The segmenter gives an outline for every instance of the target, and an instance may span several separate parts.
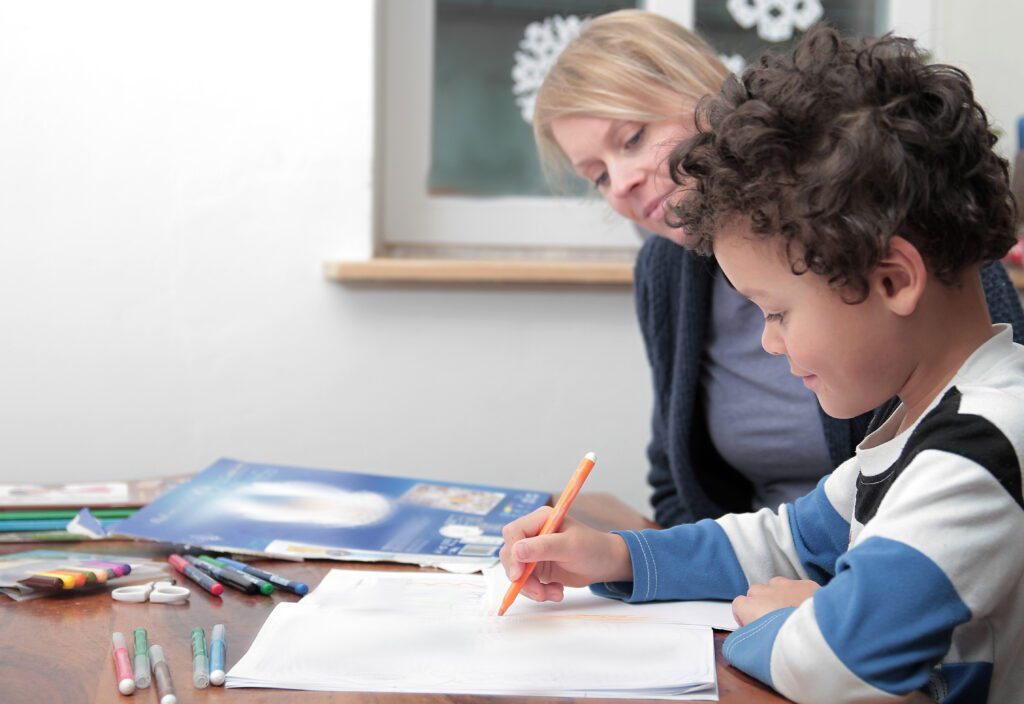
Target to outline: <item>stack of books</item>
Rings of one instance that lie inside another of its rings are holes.
[[[0,543],[71,541],[88,539],[87,535],[68,531],[67,527],[83,508],[87,508],[105,529],[134,514],[138,509],[187,477],[178,477],[129,481],[83,482],[55,484],[0,484]]]

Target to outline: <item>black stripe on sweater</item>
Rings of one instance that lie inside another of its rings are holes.
[[[893,484],[902,472],[921,451],[937,450],[961,456],[985,468],[1010,495],[1020,508],[1024,509],[1020,464],[1013,445],[1003,433],[987,419],[981,416],[958,412],[962,397],[957,387],[951,387],[937,405],[916,427],[898,459],[882,473],[868,477],[858,475],[855,517],[861,524],[867,523],[877,512],[879,506]]]

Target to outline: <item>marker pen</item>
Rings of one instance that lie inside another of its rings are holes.
[[[222,624],[216,624],[212,630],[210,644],[210,683],[216,686],[220,686],[224,684],[226,678],[225,667],[226,652],[225,633],[225,626]]]
[[[136,687],[129,658],[125,639],[122,633],[118,632],[114,632],[112,636],[112,651],[118,685],[118,689],[121,694],[129,695],[134,692]]]
[[[224,589],[223,585],[216,581],[206,574],[192,565],[179,555],[175,554],[170,554],[167,561],[179,572],[184,575],[215,596],[220,596]]]
[[[187,561],[190,565],[204,572],[212,578],[235,588],[248,594],[255,594],[259,591],[258,587],[254,584],[237,576],[238,573],[232,574],[228,573],[227,568],[222,568],[204,561],[192,555],[186,555],[182,558]]]
[[[161,646],[157,645],[152,645],[149,651],[153,674],[156,682],[156,686],[160,704],[177,704],[177,698],[174,691],[169,669]]]
[[[194,627],[191,632],[191,637],[193,660],[193,682],[195,687],[201,689],[208,688],[210,684],[209,663],[206,647],[205,633],[203,627]]]
[[[242,580],[254,584],[257,588],[258,592],[263,595],[271,595],[274,591],[274,585],[265,580],[228,565],[219,559],[205,555],[201,555],[198,559],[220,568]]]
[[[134,628],[134,674],[136,687],[140,689],[148,688],[151,683],[150,666],[148,650],[147,632],[145,628]]]
[[[223,557],[219,557],[217,560],[231,567],[267,581],[277,586],[301,596],[309,592],[309,587],[305,583],[293,581],[281,576],[274,574],[239,561]]]

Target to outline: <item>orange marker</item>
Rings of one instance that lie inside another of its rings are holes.
[[[86,577],[84,573],[75,573],[67,572],[61,569],[55,569],[37,573],[44,576],[50,576],[60,578],[64,583],[66,589],[84,586],[86,582]]]
[[[584,456],[548,518],[537,535],[545,535],[558,531],[572,503],[578,494],[596,461],[596,455],[592,451]],[[536,567],[536,562],[527,563],[521,576],[509,586],[497,615],[502,616],[515,600],[523,586]]]

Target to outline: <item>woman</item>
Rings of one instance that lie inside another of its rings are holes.
[[[664,526],[779,505],[805,495],[822,477],[851,455],[866,431],[871,414],[843,421],[823,413],[813,394],[790,371],[785,357],[767,355],[760,346],[764,320],[758,308],[734,291],[712,261],[700,260],[680,246],[685,233],[666,224],[665,213],[677,189],[668,172],[667,159],[674,145],[694,131],[693,110],[702,96],[717,92],[727,71],[709,46],[687,30],[656,14],[626,9],[590,20],[554,63],[535,99],[534,132],[541,159],[550,172],[569,170],[588,180],[615,211],[656,236],[645,241],[634,268],[636,305],[654,381],[652,436],[647,451],[655,521]],[[983,280],[993,322],[1011,322],[1018,342],[1024,339],[1024,311],[1005,272],[997,262],[983,270]]]

